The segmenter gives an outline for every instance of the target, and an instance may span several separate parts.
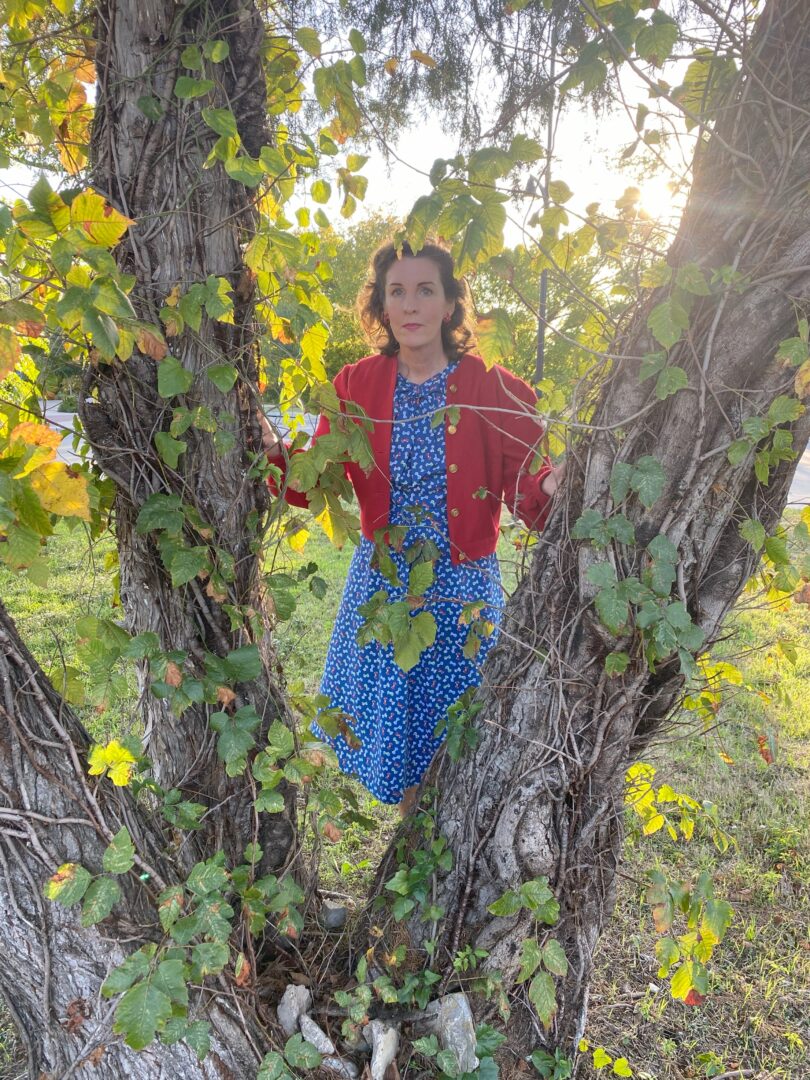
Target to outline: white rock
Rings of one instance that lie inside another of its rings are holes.
[[[384,1080],[385,1073],[388,1067],[395,1059],[399,1044],[399,1034],[396,1028],[390,1027],[379,1020],[373,1020],[363,1028],[363,1034],[366,1040],[372,1046],[371,1071],[372,1080]]]
[[[277,1006],[278,1019],[285,1034],[289,1037],[296,1033],[298,1029],[300,1016],[310,1008],[312,1003],[312,997],[309,989],[305,986],[294,984],[289,984]]]
[[[475,1053],[476,1041],[474,1020],[465,994],[460,992],[447,995],[441,999],[437,1025],[441,1046],[454,1052],[459,1067],[462,1072],[473,1072],[478,1068],[480,1063]]]
[[[301,1015],[299,1019],[300,1030],[305,1040],[313,1044],[322,1055],[335,1055],[336,1049],[333,1043],[322,1029],[307,1015]]]
[[[359,1071],[356,1065],[352,1062],[338,1057],[330,1056],[322,1057],[321,1067],[331,1071],[349,1080],[356,1080],[359,1075]]]

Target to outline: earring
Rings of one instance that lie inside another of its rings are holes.
[[[384,311],[383,316],[383,324],[388,325],[390,321],[390,317],[388,313]]]
[[[449,324],[452,316],[448,313],[447,313],[443,316],[443,320],[442,320],[444,324]]]

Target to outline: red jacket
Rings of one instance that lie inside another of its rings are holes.
[[[488,370],[481,358],[467,353],[447,375],[446,406],[458,408],[458,416],[445,414],[448,526],[452,562],[456,563],[489,555],[496,549],[502,501],[531,528],[541,529],[548,513],[550,497],[541,490],[541,483],[552,467],[548,459],[534,475],[528,472],[544,428],[535,408],[536,396],[528,384],[497,364]],[[389,466],[397,358],[378,354],[343,367],[333,381],[340,400],[358,403],[374,422],[369,438],[376,467],[367,474],[355,461],[344,466],[358,498],[363,535],[373,542],[374,532],[388,524],[390,507],[390,477]],[[307,506],[306,496],[287,487],[283,495],[292,505]],[[313,439],[330,431],[328,416],[321,415]],[[280,447],[270,462],[283,468],[284,454]]]

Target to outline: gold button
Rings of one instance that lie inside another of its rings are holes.
[[[452,517],[458,517],[460,512],[458,508],[453,508],[450,512]]]
[[[458,388],[456,384],[454,384],[456,383],[450,384],[448,388],[450,392],[456,392]]]
[[[458,556],[458,560],[459,562],[463,561],[467,558],[466,557],[465,553],[459,551]]]
[[[457,426],[453,424],[450,424],[447,429],[449,434],[455,434],[457,430]]]
[[[458,465],[454,463],[449,465],[449,472],[452,473],[456,473],[458,470]]]

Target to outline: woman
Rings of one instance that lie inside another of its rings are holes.
[[[466,348],[471,342],[466,281],[455,278],[450,252],[431,242],[415,253],[405,244],[399,257],[393,244],[384,245],[374,256],[370,280],[358,300],[364,328],[381,352],[344,367],[333,380],[340,401],[359,404],[374,424],[369,436],[375,467],[366,472],[353,462],[345,466],[358,498],[363,536],[353,558],[329,648],[321,690],[349,719],[361,746],[353,749],[341,735],[332,740],[342,771],[356,774],[374,796],[384,802],[398,802],[403,816],[412,810],[416,790],[443,736],[435,733],[449,706],[480,679],[479,667],[495,640],[501,594],[496,548],[502,500],[532,528],[541,528],[561,473],[547,462],[533,475],[528,471],[543,429],[535,408],[535,395],[528,385],[498,365],[490,369]],[[423,619],[399,665],[392,644],[381,645],[362,629],[380,601],[383,590],[390,604],[408,600],[414,619],[427,612],[435,622],[435,642],[427,648],[431,623]],[[424,568],[416,575],[428,586],[418,600],[408,583],[416,563],[433,561],[433,574]],[[284,454],[273,435],[269,460],[283,468]],[[284,496],[295,505],[306,505],[306,497],[287,489]],[[327,417],[321,417],[314,438],[330,431]],[[393,545],[380,560],[382,537]]]

